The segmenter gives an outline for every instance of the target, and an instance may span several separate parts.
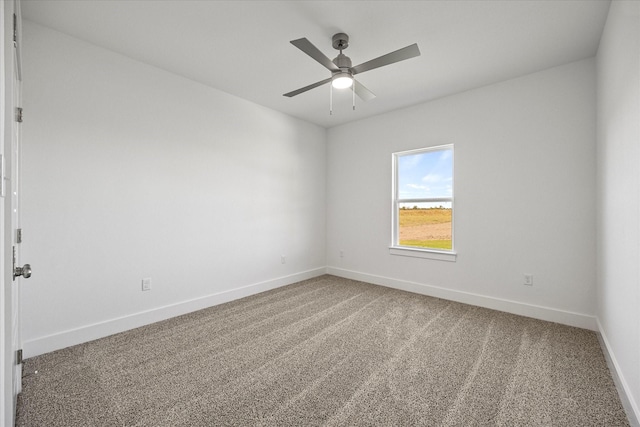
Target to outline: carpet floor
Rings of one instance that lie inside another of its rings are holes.
[[[628,422],[594,332],[326,275],[70,348],[27,359],[24,366],[23,391],[19,397],[17,426],[375,426],[628,426]]]

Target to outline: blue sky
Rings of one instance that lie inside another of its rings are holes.
[[[398,195],[400,199],[417,198],[446,197],[451,197],[453,180],[452,178],[453,166],[452,149],[442,149],[444,150],[431,151],[415,154],[410,154],[398,156]]]

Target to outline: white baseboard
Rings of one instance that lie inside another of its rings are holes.
[[[248,296],[325,274],[329,274],[416,293],[483,307],[525,316],[598,331],[595,317],[587,315],[538,306],[428,285],[332,267],[322,267],[315,269],[258,283],[162,307],[69,330],[23,342],[23,355],[27,358],[97,339],[128,330]]]
[[[33,357],[42,354],[101,338],[174,317],[231,301],[326,274],[326,269],[322,267],[241,287],[234,289],[158,308],[73,329],[23,342],[23,353],[25,358]]]
[[[598,318],[596,319],[598,330],[598,338],[610,371],[618,392],[622,404],[626,412],[630,424],[634,427],[640,427],[640,410],[632,397],[628,384],[621,371],[602,326]]]
[[[538,319],[596,331],[597,329],[596,320],[594,316],[571,312],[492,297],[418,283],[369,274],[327,266],[327,274],[338,276],[416,293],[487,308]]]

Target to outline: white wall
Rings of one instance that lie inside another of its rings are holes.
[[[596,121],[595,59],[588,59],[331,129],[328,133],[327,210],[327,262],[331,273],[466,302],[589,328],[595,328],[595,207]],[[455,244],[458,255],[455,263],[390,255],[391,227],[391,153],[399,151],[450,143],[454,144]],[[534,274],[534,287],[523,286],[523,273]]]
[[[598,83],[598,284],[597,294],[598,302],[597,314],[600,330],[637,420],[640,419],[640,145],[640,3],[635,1],[614,1],[611,5],[608,18],[599,47],[597,59]]]
[[[33,265],[33,277],[24,282],[22,298],[23,340],[27,357],[204,306],[324,273],[326,130],[26,21],[24,27],[24,124],[23,259]],[[152,277],[152,291],[141,292],[141,278]],[[286,264],[281,264],[281,254],[286,255]]]

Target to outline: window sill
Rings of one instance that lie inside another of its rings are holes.
[[[394,246],[389,248],[390,254],[393,255],[411,257],[430,259],[443,261],[454,262],[456,261],[457,254],[454,252],[448,252],[433,250],[422,249],[405,247],[398,247]]]

